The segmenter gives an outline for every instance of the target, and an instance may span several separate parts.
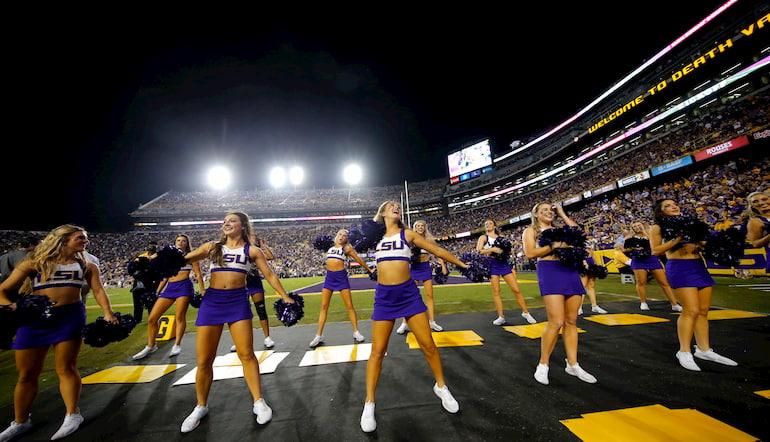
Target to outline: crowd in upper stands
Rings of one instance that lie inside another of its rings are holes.
[[[460,232],[479,229],[485,219],[505,220],[529,212],[538,201],[560,201],[696,150],[768,127],[768,111],[770,100],[766,90],[738,102],[715,108],[706,116],[691,116],[687,124],[674,125],[645,141],[616,152],[610,151],[602,161],[577,170],[575,174],[521,193],[513,192],[499,202],[486,202],[477,207],[461,210],[449,215],[413,216],[412,221],[421,218],[426,220],[433,235],[439,238]],[[667,174],[665,183],[636,185],[565,209],[585,227],[599,248],[610,248],[623,237],[624,230],[633,220],[652,222],[651,208],[654,201],[663,196],[675,198],[685,210],[697,214],[709,224],[723,227],[738,222],[745,209],[745,196],[752,191],[767,191],[770,180],[770,159],[755,155],[741,155],[728,161],[719,161],[707,167],[696,166]],[[359,209],[369,209],[388,199],[400,200],[401,186],[366,188],[311,190],[268,190],[227,192],[171,193],[142,209],[144,213],[194,213],[197,209],[204,213],[221,215],[230,210],[258,211],[290,204],[293,209],[305,207],[309,213],[319,206],[336,207],[349,213]],[[276,258],[271,264],[280,277],[323,275],[323,254],[312,248],[312,240],[319,234],[333,234],[339,228],[350,227],[352,221],[308,224],[286,223],[258,226],[257,232],[273,250]],[[172,243],[175,233],[171,231],[136,231],[125,233],[91,233],[88,250],[101,259],[104,283],[112,287],[130,286],[131,279],[126,270],[127,262],[153,240],[163,243]],[[410,184],[410,198],[413,206],[426,202],[441,201],[444,179]],[[193,245],[219,238],[217,225],[178,230],[190,234]],[[530,264],[521,253],[520,235],[526,222],[503,232],[514,240],[516,265],[521,269],[529,268]],[[12,249],[24,231],[0,231],[0,254]],[[466,238],[441,242],[451,250],[458,253],[473,249],[477,237]]]

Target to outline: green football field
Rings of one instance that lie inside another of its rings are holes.
[[[478,284],[434,286],[435,305],[438,318],[442,315],[466,312],[490,312],[490,320],[495,316],[489,283]],[[146,342],[146,311],[144,321],[136,327],[131,336],[123,341],[99,349],[83,345],[78,362],[82,376],[125,360],[142,348]],[[748,281],[718,276],[712,303],[713,306],[767,313],[770,309],[770,293],[732,286],[767,282],[767,278],[756,278]],[[619,275],[610,275],[607,279],[597,281],[598,304],[617,301],[638,302],[634,286],[630,284],[621,284]],[[0,405],[6,405],[12,401],[12,387],[17,380],[13,351],[0,351],[0,385],[7,386],[0,391]],[[543,307],[534,273],[520,273],[519,278],[520,286],[529,308]],[[359,319],[370,319],[373,303],[373,290],[353,291],[354,303]],[[132,313],[131,295],[128,289],[108,289],[114,312]],[[305,317],[300,323],[309,324],[317,322],[321,294],[305,294]],[[53,365],[53,355],[50,351],[40,378],[40,390],[58,385]],[[342,300],[335,295],[332,299],[328,314],[328,322],[348,321]],[[285,279],[281,282],[287,290],[292,290],[321,282],[323,277]],[[265,284],[267,292],[267,304],[271,327],[282,326],[274,317],[272,302],[276,299],[272,288]],[[503,286],[503,300],[505,309],[517,315],[519,308],[511,292]],[[88,321],[94,321],[102,312],[90,294],[87,305]],[[648,285],[648,297],[653,300],[666,299],[654,281]],[[190,307],[187,317],[188,331],[194,331],[195,309]],[[173,314],[173,307],[166,313]],[[542,321],[544,315],[536,315]],[[259,327],[255,317],[255,328]]]

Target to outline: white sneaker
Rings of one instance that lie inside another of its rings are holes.
[[[501,326],[505,324],[506,323],[506,319],[504,317],[500,316],[498,316],[498,318],[493,321],[493,325]]]
[[[683,310],[682,306],[678,304],[674,305],[672,305],[671,310],[675,312],[682,312]]]
[[[318,346],[318,345],[324,341],[322,341],[323,337],[320,335],[316,335],[313,339],[309,344],[309,345],[310,348],[314,348]]]
[[[181,352],[181,346],[177,345],[173,345],[171,350],[169,354],[169,357],[173,357],[179,355]]]
[[[566,364],[565,371],[569,374],[577,377],[581,380],[588,383],[596,383],[597,379],[592,375],[580,367],[578,363],[571,365],[565,360]]]
[[[533,316],[528,312],[524,312],[520,315],[530,324],[536,324],[537,322]]]
[[[459,410],[459,406],[458,402],[454,398],[446,385],[440,388],[437,384],[434,384],[433,390],[437,397],[441,398],[442,405],[445,410],[451,413],[455,413]]]
[[[646,302],[642,302],[640,305],[640,310],[647,311],[651,310]]]
[[[534,374],[535,379],[540,383],[544,385],[549,385],[548,373],[549,371],[549,366],[541,363],[539,363]]]
[[[65,416],[64,420],[61,426],[57,431],[51,438],[51,440],[55,440],[63,438],[73,433],[77,430],[84,420],[84,419],[80,413],[73,413]]]
[[[230,348],[230,352],[236,352],[237,350],[236,345],[233,344]]]
[[[705,351],[702,351],[695,346],[694,357],[704,360],[710,361],[729,366],[738,366],[737,362],[730,359],[722,356],[713,351],[713,349],[709,349]]]
[[[402,321],[402,322],[399,326],[396,331],[396,333],[401,335],[405,334],[408,330],[408,326],[406,322],[407,321]]]
[[[375,402],[366,402],[361,416],[360,424],[362,431],[367,433],[372,432],[376,430],[376,422],[374,414],[375,408]]]
[[[695,362],[691,353],[678,351],[676,354],[676,358],[677,358],[681,366],[689,370],[694,371],[702,371],[699,367]]]
[[[608,312],[599,306],[597,304],[596,306],[592,306],[591,311],[594,313],[603,314],[607,314]]]
[[[432,330],[438,332],[439,332],[443,331],[443,327],[439,325],[434,321],[429,321],[429,325]]]
[[[353,334],[354,341],[357,343],[360,343],[365,341],[365,338],[357,329]]]
[[[579,309],[577,314],[579,315],[577,316],[583,315],[583,310],[582,305]]]
[[[265,398],[261,398],[253,403],[253,412],[256,416],[256,422],[259,424],[265,424],[272,419],[272,410],[267,404],[264,399]]]
[[[132,356],[133,361],[134,360],[139,360],[144,358],[150,354],[155,353],[158,349],[157,345],[150,348],[151,347],[146,347],[136,354]]]
[[[270,348],[274,347],[275,343],[268,335],[264,340],[264,346],[269,349]]]
[[[0,435],[0,441],[4,442],[9,441],[14,438],[18,436],[23,434],[32,429],[31,419],[28,418],[26,422],[20,423],[16,422],[15,420],[10,423],[9,427],[4,430]]]
[[[204,417],[208,414],[208,406],[203,406],[197,405],[191,413],[183,422],[181,428],[181,433],[188,433],[194,430],[198,427],[201,420]]]

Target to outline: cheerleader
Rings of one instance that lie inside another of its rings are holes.
[[[323,331],[326,320],[331,297],[334,291],[339,291],[345,305],[353,331],[353,338],[356,343],[364,342],[365,338],[359,331],[356,312],[353,305],[351,292],[346,267],[348,258],[351,258],[372,274],[365,261],[359,257],[355,250],[348,242],[348,233],[347,229],[340,229],[335,236],[333,245],[326,253],[326,275],[322,291],[322,299],[316,335],[309,344],[309,348],[314,348],[323,342]]]
[[[189,273],[194,272],[201,294],[205,291],[205,287],[199,262],[183,266],[175,276],[162,280],[157,289],[157,299],[148,318],[148,327],[147,346],[131,358],[135,360],[143,359],[148,355],[157,351],[156,338],[159,327],[159,320],[172,304],[175,305],[175,322],[176,326],[175,335],[175,342],[168,357],[178,356],[181,352],[181,343],[186,327],[186,314],[191,297],[195,294],[194,288]],[[191,253],[191,247],[189,236],[180,233],[175,239],[175,246],[186,253]]]
[[[61,426],[51,439],[60,439],[76,431],[84,420],[78,407],[81,390],[81,380],[77,366],[77,357],[82,343],[81,333],[86,321],[85,307],[79,294],[84,284],[89,284],[107,322],[117,323],[110,306],[110,302],[101,283],[99,268],[85,260],[83,253],[89,241],[85,229],[72,225],[63,225],[51,231],[34,250],[25,261],[21,262],[0,286],[0,304],[15,311],[16,304],[9,301],[9,294],[19,292],[47,296],[54,305],[51,316],[46,319],[37,319],[18,328],[13,345],[17,369],[19,374],[13,397],[14,419],[8,428],[0,434],[0,440],[7,441],[32,429],[30,413],[38,388],[38,381],[49,347],[53,346],[56,371],[59,381],[59,389],[66,408],[66,415]]]
[[[762,192],[753,192],[747,197],[749,205],[749,218],[747,228],[747,239],[753,247],[759,248],[764,247],[766,250],[766,276],[770,276],[770,196]]]
[[[681,210],[672,199],[663,199],[656,202],[653,210],[655,222],[650,231],[650,241],[653,255],[659,256],[664,254],[668,259],[664,270],[676,297],[683,304],[683,310],[677,321],[677,331],[679,342],[679,351],[675,354],[681,366],[691,371],[701,371],[693,358],[690,347],[693,335],[697,343],[694,354],[696,358],[731,366],[738,365],[735,361],[717,354],[710,346],[708,316],[712,295],[712,287],[716,284],[706,269],[700,250],[705,243],[686,243],[681,236],[663,242],[660,224],[666,222],[671,217],[681,216]]]
[[[430,253],[424,249],[419,249],[419,253],[414,253],[418,250],[413,251],[412,261],[410,270],[412,278],[418,286],[422,282],[424,289],[425,297],[425,301],[428,311],[428,315],[430,328],[434,331],[440,332],[444,329],[435,322],[435,312],[432,282],[432,271],[430,263]],[[428,230],[427,223],[423,220],[417,220],[413,225],[414,232],[422,236],[433,242],[433,238]],[[409,329],[405,318],[395,332],[399,334],[404,334]],[[446,271],[445,265],[441,259],[439,263],[445,273]]]
[[[537,203],[531,211],[531,226],[526,228],[523,234],[524,252],[529,259],[537,259],[537,275],[539,287],[547,312],[548,322],[541,338],[541,351],[540,360],[534,375],[535,379],[542,384],[548,385],[549,360],[559,335],[559,330],[563,328],[563,339],[567,357],[565,372],[587,383],[596,383],[597,379],[580,367],[577,360],[578,346],[578,334],[576,324],[577,315],[585,290],[581,282],[578,271],[561,263],[554,253],[554,249],[569,246],[562,242],[555,242],[550,245],[538,246],[539,235],[545,230],[553,228],[554,210],[569,227],[578,225],[566,215],[560,204],[552,205],[548,203]]]
[[[246,274],[251,260],[283,300],[288,303],[294,302],[286,294],[278,278],[269,267],[261,250],[251,244],[251,224],[247,215],[240,212],[230,212],[225,215],[220,239],[202,245],[186,256],[187,262],[192,263],[208,257],[211,261],[211,273],[210,286],[203,295],[196,322],[197,330],[196,339],[197,359],[196,386],[197,406],[181,425],[181,431],[185,433],[193,431],[208,413],[207,400],[213,378],[213,363],[224,324],[228,324],[229,329],[243,367],[244,377],[254,401],[252,410],[259,425],[271,421],[272,411],[262,396],[258,362],[253,351],[252,313],[246,286]]]
[[[585,274],[581,274],[581,281],[589,297],[592,306],[590,310],[594,313],[603,314],[609,313],[597,304],[595,285],[596,283],[596,276],[589,272],[585,272]],[[588,236],[587,247],[588,256],[585,261],[586,267],[597,264],[592,256],[595,250],[596,241],[592,236]],[[578,315],[582,315],[583,313],[582,305],[584,301],[585,295],[581,296],[581,306],[578,310]]]
[[[491,283],[493,299],[498,316],[492,323],[499,326],[506,324],[506,320],[504,316],[503,305],[500,293],[500,278],[502,278],[515,296],[522,311],[521,316],[530,324],[538,323],[529,312],[526,303],[522,295],[516,278],[516,274],[509,263],[496,258],[493,254],[499,255],[503,253],[503,250],[494,246],[495,240],[501,235],[494,220],[488,218],[484,223],[485,234],[479,237],[476,248],[479,253],[488,257],[491,274]]]
[[[379,208],[374,220],[385,224],[386,230],[384,236],[377,245],[375,254],[378,268],[378,281],[375,292],[374,309],[372,315],[372,347],[366,370],[366,399],[360,423],[363,432],[371,432],[376,429],[375,410],[375,396],[382,365],[395,320],[404,317],[416,339],[433,373],[436,382],[432,390],[441,400],[443,408],[450,413],[456,413],[459,409],[459,405],[446,386],[439,352],[433,340],[426,313],[427,308],[423,302],[418,289],[410,275],[411,247],[420,247],[437,256],[463,268],[468,266],[453,255],[433,242],[405,227],[401,220],[399,204],[393,201],[386,201]]]
[[[646,290],[647,278],[650,271],[671,304],[671,310],[675,312],[682,312],[682,307],[677,303],[662,266],[658,257],[652,255],[651,250],[650,242],[643,223],[637,221],[631,224],[633,234],[624,241],[622,252],[632,257],[630,266],[634,273],[634,278],[636,282],[636,288],[640,301],[640,309],[645,311],[650,310],[647,303]]]
[[[248,272],[246,278],[246,288],[253,303],[264,335],[264,346],[268,349],[274,347],[275,343],[270,336],[269,321],[264,299],[264,289],[259,271],[253,263],[250,263]],[[263,239],[254,234],[252,237],[252,243],[262,251],[265,258],[268,262],[275,259],[272,250]],[[231,353],[237,350],[236,345],[233,344],[230,349]]]

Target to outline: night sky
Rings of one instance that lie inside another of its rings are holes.
[[[120,231],[129,228],[128,212],[167,190],[205,189],[205,170],[216,163],[232,167],[238,188],[267,187],[267,172],[273,165],[303,165],[308,187],[341,186],[341,167],[353,160],[365,167],[365,185],[382,185],[447,176],[445,155],[463,145],[489,137],[495,153],[505,152],[512,140],[529,138],[563,121],[715,9],[721,1],[674,2],[656,1],[574,3],[568,7],[551,1],[527,10],[465,8],[419,11],[384,3],[379,10],[313,11],[274,13],[258,11],[195,11],[195,17],[178,16],[174,11],[103,11],[101,19],[89,18],[99,11],[84,11],[82,16],[35,19],[11,38],[5,53],[7,129],[15,142],[6,143],[3,165],[6,175],[1,228],[47,230],[71,221],[96,231]]]

